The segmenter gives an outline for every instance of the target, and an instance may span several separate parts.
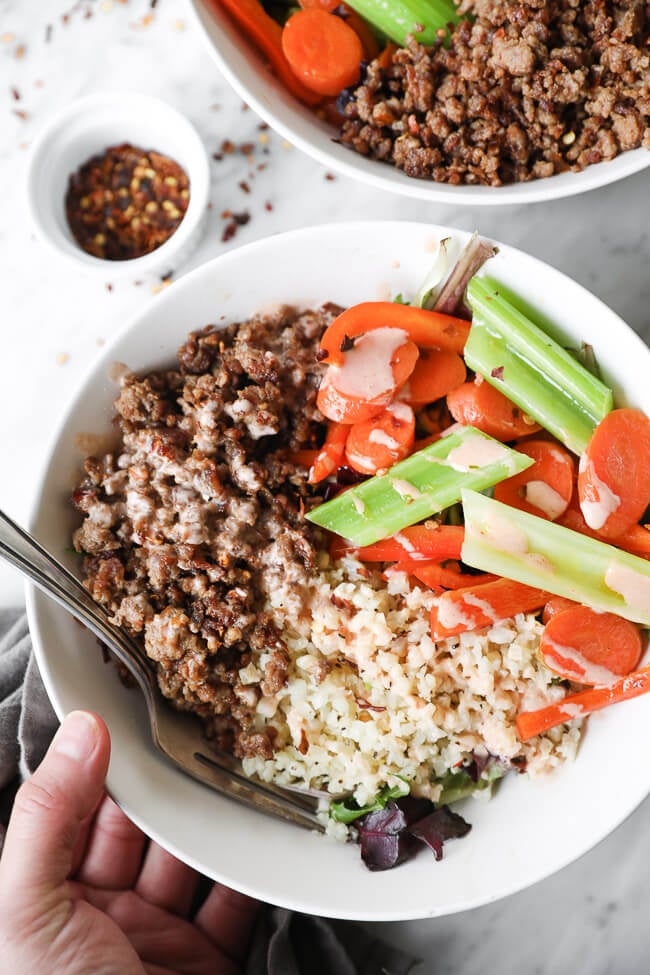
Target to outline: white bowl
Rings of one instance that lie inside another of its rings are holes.
[[[650,166],[650,151],[639,149],[624,153],[613,160],[590,166],[582,172],[558,174],[548,178],[498,187],[480,186],[453,186],[412,178],[389,164],[363,157],[335,141],[336,131],[295,99],[273,75],[259,53],[242,35],[219,5],[203,0],[188,0],[195,20],[212,56],[222,73],[243,99],[270,125],[296,146],[323,164],[347,176],[358,179],[378,189],[432,202],[473,206],[510,205],[549,200],[581,193],[614,182]]]
[[[73,262],[87,272],[115,277],[142,276],[161,268],[173,269],[186,261],[199,241],[205,225],[210,181],[208,156],[202,141],[196,130],[184,116],[161,100],[135,92],[120,91],[93,94],[74,101],[52,119],[38,137],[30,155],[27,182],[28,205],[37,234],[57,255]],[[177,162],[186,172],[190,181],[190,196],[187,211],[178,228],[164,244],[143,257],[121,261],[100,259],[83,251],[72,235],[65,215],[65,198],[69,177],[92,156],[122,142],[163,153]]]
[[[475,907],[523,888],[574,860],[609,833],[633,810],[650,789],[650,765],[643,758],[643,745],[650,736],[650,695],[612,708],[591,717],[578,759],[541,782],[510,774],[491,803],[470,800],[463,813],[474,826],[468,837],[447,847],[439,864],[425,851],[403,866],[385,873],[370,873],[361,863],[358,849],[266,818],[223,799],[166,763],[150,742],[144,706],[137,691],[123,688],[113,668],[104,665],[95,640],[43,594],[28,590],[29,621],[41,673],[59,716],[78,706],[98,710],[107,722],[114,740],[108,788],[133,819],[158,842],[211,877],[273,903],[322,915],[373,920],[403,919],[438,915]],[[330,299],[343,305],[397,293],[414,294],[431,262],[432,243],[452,233],[464,241],[467,235],[442,227],[408,223],[369,222],[316,227],[270,238],[229,253],[189,273],[128,324],[101,357],[73,399],[44,464],[31,524],[35,536],[74,570],[76,558],[65,553],[78,518],[68,500],[82,460],[73,443],[80,432],[108,433],[116,389],[107,377],[111,362],[120,361],[139,371],[169,365],[187,332],[214,321],[234,322],[281,301],[309,307]],[[559,272],[506,245],[501,247],[489,270],[539,311],[538,316],[570,343],[591,342],[619,403],[629,401],[650,412],[650,353],[639,338],[601,302]]]

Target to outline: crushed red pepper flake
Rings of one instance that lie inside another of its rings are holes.
[[[27,121],[29,117],[27,111],[17,109],[13,109],[13,114],[23,121]]]
[[[233,213],[230,211],[224,211],[221,216],[226,219],[231,218],[224,228],[222,234],[222,242],[229,242],[235,235],[239,227],[244,226],[251,220],[250,213],[246,211],[239,213]]]
[[[266,201],[264,205],[264,207],[267,212],[271,212],[273,209],[273,205],[270,201]]]
[[[251,189],[248,183],[244,180],[243,180],[238,183],[239,187],[244,193],[249,194],[251,193]]]
[[[105,149],[104,153],[92,157],[70,176],[65,202],[67,220],[76,241],[84,251],[103,260],[125,260],[140,257],[162,245],[175,231],[183,219],[189,203],[189,181],[186,173],[175,161],[153,150],[145,150],[126,143]]]
[[[9,88],[12,96],[15,101],[19,101],[21,99],[21,95],[19,91],[16,87],[13,86]]]

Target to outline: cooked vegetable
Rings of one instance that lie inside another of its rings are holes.
[[[650,564],[644,560],[607,544],[481,495],[472,490],[463,490],[462,497],[465,520],[465,534],[461,559],[468,565],[537,587],[605,612],[611,612],[644,625],[650,625]]]
[[[344,537],[359,546],[372,544],[424,519],[458,501],[462,487],[471,487],[481,490],[530,465],[531,460],[468,426],[459,429],[396,465],[385,475],[372,478],[307,513],[307,519]]]
[[[304,9],[318,9],[325,10],[331,13],[335,12],[344,19],[347,25],[352,28],[359,37],[363,46],[364,56],[367,61],[373,60],[380,54],[380,48],[376,38],[369,24],[347,4],[336,0],[298,0],[300,7]]]
[[[329,427],[323,447],[317,454],[314,460],[309,473],[309,483],[314,484],[318,483],[334,473],[342,464],[344,459],[346,443],[350,427],[337,423],[332,423]]]
[[[539,425],[502,393],[485,381],[482,376],[478,375],[473,382],[464,383],[448,394],[447,403],[450,413],[456,421],[467,425],[471,425],[493,437],[506,441],[515,439],[539,431]]]
[[[287,20],[282,33],[282,50],[293,72],[307,88],[323,96],[333,96],[359,80],[361,62],[365,56],[360,38],[344,19],[322,9],[304,9],[296,12]]]
[[[208,0],[215,6],[220,6],[226,9],[231,17],[249,39],[268,59],[273,69],[289,91],[307,105],[316,105],[320,100],[320,96],[302,84],[291,68],[282,49],[282,27],[271,17],[267,14],[259,0]]]
[[[407,340],[394,347],[394,342],[400,340],[400,334],[390,337],[391,329],[377,329],[372,333],[361,338],[343,354],[342,366],[328,369],[320,386],[317,398],[317,406],[328,419],[338,422],[351,423],[364,422],[378,416],[394,398],[398,390],[408,379],[412,373],[420,353],[414,342]],[[378,381],[386,371],[386,380],[377,388]],[[367,396],[362,395],[361,389],[374,390]],[[382,367],[384,355],[386,360],[387,371]]]
[[[419,42],[425,45],[432,45],[447,33],[447,24],[458,22],[459,18],[453,0],[347,0],[348,4],[378,30],[400,46],[404,46],[408,34],[415,34]]]
[[[495,486],[494,497],[499,501],[528,512],[554,521],[567,510],[573,494],[575,481],[575,465],[572,457],[567,450],[558,444],[549,441],[533,439],[517,445],[517,450],[533,458],[534,464],[525,471]]]
[[[326,330],[321,341],[321,356],[328,365],[342,365],[344,353],[351,340],[363,334],[379,328],[393,328],[403,330],[408,338],[423,348],[433,348],[462,353],[470,330],[470,323],[461,319],[431,311],[392,302],[365,302],[350,307],[340,314]]]
[[[483,239],[475,232],[467,243],[447,280],[437,296],[435,302],[432,306],[438,312],[455,315],[460,314],[471,317],[465,303],[465,292],[469,282],[486,261],[495,255],[497,251],[493,244]]]
[[[445,592],[431,611],[431,636],[434,641],[443,639],[465,632],[493,625],[499,621],[540,608],[548,600],[548,594],[545,590],[524,585],[506,578],[500,578],[490,582]]]
[[[462,572],[458,566],[453,564],[442,565],[438,562],[432,561],[409,561],[405,560],[396,563],[391,567],[391,571],[402,571],[413,577],[431,589],[439,591],[444,590],[454,590],[466,587],[471,580],[471,585],[478,587],[487,582],[492,581],[495,577],[487,574],[473,575]]]
[[[466,369],[462,358],[457,353],[439,350],[423,349],[405,388],[401,392],[400,397],[414,406],[423,406],[443,397],[464,383],[466,375]]]
[[[455,239],[449,237],[441,239],[432,265],[420,287],[410,304],[420,308],[433,309],[438,296],[449,273],[449,264],[451,257],[451,251],[457,247]]]
[[[601,685],[613,683],[616,678],[628,674],[638,666],[642,651],[642,641],[638,626],[612,613],[600,613],[582,605],[574,605],[554,615],[545,626],[540,643],[540,655],[549,669],[570,680],[587,685]]]
[[[612,408],[612,391],[590,373],[570,354],[500,294],[498,283],[489,277],[473,277],[468,286],[468,297],[473,313],[472,327],[465,351],[466,363],[574,452],[580,454],[586,447],[596,426]]]
[[[330,555],[334,560],[350,553],[363,562],[418,561],[443,561],[449,559],[459,559],[465,530],[459,526],[442,526],[433,520],[424,524],[406,527],[396,535],[361,548],[356,547],[340,537],[335,537],[330,547]]]
[[[578,487],[581,511],[588,526],[607,538],[615,539],[637,523],[650,503],[650,420],[641,410],[625,408],[615,410],[608,414],[596,428],[580,461]]]
[[[616,547],[629,552],[642,558],[650,559],[650,530],[642,525],[634,525],[613,541]],[[585,534],[592,538],[604,540],[600,533],[590,528],[586,523],[576,500],[572,498],[572,502],[566,512],[558,519],[558,523],[571,530]]]
[[[393,402],[380,415],[369,421],[355,424],[348,428],[349,432],[345,446],[345,455],[347,462],[353,469],[365,474],[374,474],[388,469],[411,453],[414,442],[415,420],[412,408],[404,402]]]
[[[516,722],[520,738],[525,741],[556,726],[586,715],[610,705],[634,698],[650,691],[650,667],[645,667],[626,676],[606,686],[591,688],[568,696],[561,701],[532,712],[523,712],[517,716]]]
[[[552,596],[545,605],[542,614],[542,622],[545,624],[557,614],[580,604],[560,596]]]

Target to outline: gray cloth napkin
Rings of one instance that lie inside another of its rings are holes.
[[[331,922],[269,906],[260,913],[244,975],[407,975],[416,962],[414,958],[371,937],[360,927],[342,922]],[[20,781],[32,773],[40,762],[59,723],[45,691],[32,651],[26,617],[18,610],[0,611],[0,852],[13,797]]]

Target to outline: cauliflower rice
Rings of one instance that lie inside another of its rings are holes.
[[[582,731],[577,720],[522,744],[514,721],[519,710],[537,708],[561,699],[567,693],[536,655],[543,626],[532,614],[522,614],[490,627],[436,643],[430,637],[430,610],[439,598],[429,590],[411,586],[405,573],[393,573],[388,580],[350,556],[322,570],[318,578],[302,590],[276,577],[268,590],[266,608],[282,629],[291,658],[287,684],[273,698],[263,697],[257,707],[259,721],[277,731],[274,759],[244,758],[245,771],[267,780],[326,789],[332,794],[351,793],[360,805],[370,802],[384,784],[396,784],[396,774],[409,780],[412,794],[437,801],[442,787],[435,780],[486,750],[506,767],[514,766],[536,777],[575,757]],[[242,683],[258,680],[256,663],[239,672]]]

